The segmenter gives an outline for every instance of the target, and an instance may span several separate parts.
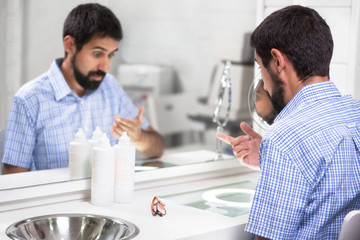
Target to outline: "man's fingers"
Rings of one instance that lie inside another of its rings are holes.
[[[119,123],[114,123],[112,127],[112,129],[113,131],[118,133],[118,134],[122,135],[123,132],[127,130],[126,129],[125,127],[118,124]]]
[[[237,152],[239,152],[243,150],[251,150],[251,148],[248,142],[243,142],[239,144],[233,146],[233,150]]]
[[[232,146],[235,146],[240,144],[244,142],[248,142],[250,139],[248,135],[243,135],[232,139],[231,142]]]
[[[240,158],[243,162],[243,158],[249,155],[250,153],[250,151],[246,150],[242,150],[242,151],[234,153],[236,157],[236,158],[240,160]]]
[[[135,123],[134,122],[133,120],[128,119],[120,117],[118,117],[116,121],[116,124],[117,126],[125,129],[134,128]]]
[[[216,137],[220,140],[226,143],[227,144],[231,145],[231,141],[235,139],[234,138],[230,136],[223,134],[216,134]]]
[[[122,135],[122,133],[115,129],[117,128],[113,126],[111,129],[111,133],[117,138],[120,138]]]
[[[253,139],[258,138],[262,138],[261,135],[260,135],[251,128],[247,123],[243,122],[240,125],[240,127],[244,133],[251,137]]]
[[[137,117],[135,118],[141,123],[142,123],[144,118],[144,110],[145,110],[144,106],[143,106],[139,108],[139,112]]]

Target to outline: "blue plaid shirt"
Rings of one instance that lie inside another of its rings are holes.
[[[117,140],[111,133],[111,127],[113,123],[113,117],[116,112],[121,116],[132,119],[137,116],[138,110],[133,104],[115,78],[110,74],[106,74],[105,78],[98,89],[94,91],[87,91],[83,97],[79,97],[71,91],[62,74],[59,67],[61,63],[62,59],[57,59],[52,64],[49,70],[44,74],[22,86],[14,97],[12,106],[9,117],[4,154],[3,163],[36,170],[67,167],[68,165],[68,149],[70,141],[72,141],[78,129],[83,128],[89,139],[97,125],[106,133],[110,140],[111,144],[115,144]],[[144,120],[141,128],[146,129],[149,125],[148,121]]]
[[[266,133],[261,143],[259,155],[261,174],[256,190],[246,230],[251,233],[271,239],[337,239],[345,216],[348,212],[354,209],[360,209],[360,102],[341,95],[333,83],[330,81],[326,82],[310,84],[302,88],[286,106]]]

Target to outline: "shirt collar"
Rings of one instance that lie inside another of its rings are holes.
[[[73,94],[64,77],[60,69],[61,64],[64,59],[60,58],[54,60],[49,69],[48,74],[52,88],[53,88],[56,101],[59,101],[68,95],[73,95]]]
[[[75,94],[70,88],[67,83],[60,69],[60,67],[64,59],[62,58],[58,58],[53,61],[53,62],[50,67],[48,74],[52,88],[53,88],[56,101],[59,101],[65,97],[71,95],[75,97],[79,101],[80,97]],[[108,75],[109,74],[106,74],[102,84],[101,84],[97,90],[86,90],[85,94],[82,98],[86,98],[90,95],[92,95],[97,92],[99,91],[96,91],[100,89],[101,89],[104,84],[104,80],[105,82]]]
[[[299,107],[305,104],[307,104],[327,98],[336,97],[340,97],[341,94],[335,85],[332,81],[324,81],[326,82],[315,83],[309,84],[300,89],[296,94],[278,115],[274,122],[276,122],[284,118]]]

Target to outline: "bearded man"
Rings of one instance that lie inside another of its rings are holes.
[[[128,97],[113,75],[108,73],[113,56],[118,50],[119,43],[123,36],[120,22],[114,14],[107,7],[94,3],[80,5],[73,9],[66,18],[63,29],[63,43],[66,57],[54,60],[48,71],[21,87],[14,97],[7,128],[3,161],[3,174],[46,169],[68,167],[68,148],[70,142],[79,128],[83,128],[89,139],[97,126],[109,137],[112,146],[117,140],[125,131],[138,151],[148,157],[158,157],[162,155],[164,150],[164,142],[162,136],[151,127],[149,123],[144,117],[144,108],[137,109]]]
[[[247,135],[234,138],[226,136],[225,141],[230,142],[237,158],[247,166],[260,167],[261,171],[249,217],[249,221],[245,230],[256,235],[258,239],[338,239],[342,223],[346,214],[355,209],[360,209],[360,101],[342,95],[329,76],[330,63],[333,51],[333,42],[330,28],[322,17],[313,9],[301,6],[290,6],[272,13],[255,29],[251,36],[251,44],[255,51],[255,60],[260,67],[265,89],[269,94],[273,105],[278,115],[263,137],[258,134],[245,123],[241,123],[241,127]]]

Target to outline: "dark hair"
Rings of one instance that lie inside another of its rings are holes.
[[[313,9],[296,5],[293,5],[276,11],[267,17],[254,31],[251,36],[251,45],[255,50],[257,54],[261,59],[264,66],[267,67],[271,59],[271,49],[276,48],[285,54],[292,63],[299,78],[303,81],[312,76],[329,76],[329,67],[333,51],[333,42],[330,29],[323,18]]]
[[[92,3],[86,4],[79,5],[70,12],[66,19],[64,23],[63,34],[63,38],[68,35],[74,37],[77,50],[81,50],[84,44],[90,41],[95,35],[101,37],[106,37],[108,36],[118,41],[120,41],[123,37],[121,25],[119,21],[112,11],[106,7],[96,3]]]

